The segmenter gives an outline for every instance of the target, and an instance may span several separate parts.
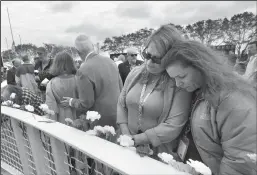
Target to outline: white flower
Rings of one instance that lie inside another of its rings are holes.
[[[65,118],[65,122],[68,123],[69,123],[73,124],[73,120],[69,118]]]
[[[34,107],[30,105],[26,105],[25,108],[27,111],[34,112]]]
[[[48,109],[47,114],[54,115],[56,113],[52,110]]]
[[[13,104],[13,107],[16,108],[20,108],[20,105],[16,104]]]
[[[16,93],[11,93],[10,98],[11,99],[15,99]]]
[[[9,100],[7,100],[8,105],[13,105],[13,101]]]
[[[98,112],[94,111],[87,111],[87,115],[86,119],[89,120],[91,120],[91,122],[95,121],[97,119],[98,121],[101,117],[101,116]]]
[[[2,105],[7,106],[8,105],[7,101],[3,101],[2,104]]]
[[[2,102],[2,105],[8,106],[13,105],[13,102],[11,100],[7,100],[7,101]]]
[[[105,133],[110,133],[114,136],[116,133],[114,127],[106,125],[106,126],[103,127],[105,131]]]
[[[169,163],[169,162],[174,160],[172,155],[168,154],[164,152],[163,153],[159,153],[158,156],[163,162],[168,163]]]
[[[45,112],[46,111],[50,108],[47,107],[49,106],[45,104],[42,104],[38,107]]]
[[[121,146],[128,147],[134,146],[134,142],[130,136],[126,135],[120,135],[120,136],[117,140],[120,144]]]
[[[50,110],[47,104],[41,104],[39,107],[41,110],[48,114],[53,115],[56,113],[52,110]]]
[[[197,172],[202,174],[203,175],[210,175],[212,174],[210,169],[206,165],[201,162],[192,160],[193,159],[189,159],[189,161],[187,161],[187,164],[194,168]]]
[[[91,135],[96,136],[97,134],[98,133],[94,130],[89,130],[85,132],[87,135]]]
[[[106,131],[105,130],[102,126],[95,126],[93,130],[96,132],[99,132],[105,134]]]
[[[254,162],[256,162],[256,154],[247,154],[248,157]]]

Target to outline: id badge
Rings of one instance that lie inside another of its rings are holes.
[[[184,160],[188,149],[189,143],[189,139],[185,136],[184,136],[180,139],[178,149],[177,148],[177,153],[183,162]]]

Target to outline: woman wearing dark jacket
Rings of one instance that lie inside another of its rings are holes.
[[[191,123],[190,127],[192,135],[192,141],[188,144],[195,144],[202,160],[211,170],[214,175],[256,175],[256,169],[251,168],[251,162],[247,159],[247,154],[256,154],[256,93],[251,85],[244,80],[233,73],[229,66],[225,64],[225,59],[214,51],[200,43],[195,41],[187,41],[174,44],[172,48],[161,63],[166,66],[166,70],[170,77],[174,78],[178,87],[185,89],[189,92],[193,92],[197,94],[196,100],[193,105],[190,119]],[[186,150],[190,153],[193,150]]]

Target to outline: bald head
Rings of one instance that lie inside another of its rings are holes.
[[[94,50],[94,47],[92,42],[89,38],[88,36],[84,35],[80,35],[76,38],[75,42],[75,46],[76,48],[80,53],[79,52],[80,56],[81,57],[86,57],[86,55],[90,52]],[[80,58],[84,60],[85,58]]]
[[[21,65],[21,60],[17,58],[16,58],[12,60],[12,64],[15,65],[13,66],[17,68],[18,67]]]

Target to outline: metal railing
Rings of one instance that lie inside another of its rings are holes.
[[[36,119],[42,119],[42,117],[36,115],[25,111],[4,106],[1,106],[1,168],[10,174],[17,175],[21,174],[26,175],[101,175],[157,175],[186,175],[186,173],[179,172],[175,169],[163,163],[147,157],[141,157],[133,151],[102,139],[94,136],[86,135],[84,132],[63,124],[56,122],[50,123],[40,122]]]

